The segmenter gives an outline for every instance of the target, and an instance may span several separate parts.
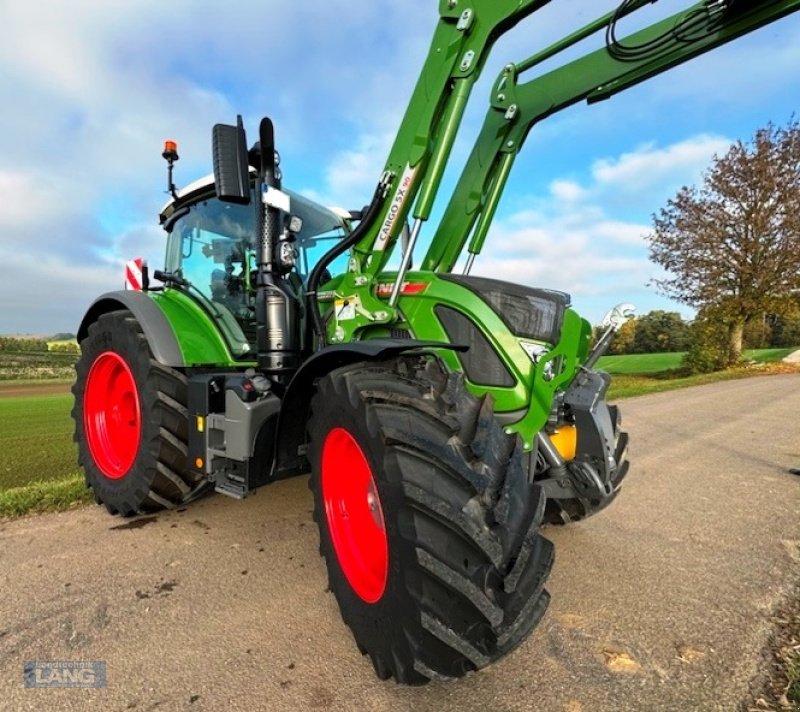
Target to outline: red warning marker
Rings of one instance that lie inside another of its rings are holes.
[[[125,290],[142,291],[142,276],[143,258],[135,258],[127,262],[125,266]]]

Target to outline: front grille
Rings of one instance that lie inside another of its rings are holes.
[[[451,343],[468,346],[469,350],[465,353],[459,352],[458,356],[467,378],[474,384],[499,387],[511,387],[515,385],[515,380],[502,361],[492,345],[476,325],[466,316],[460,312],[440,304],[435,310],[436,315],[444,328]]]
[[[570,296],[562,292],[528,287],[486,278],[441,273],[440,278],[460,284],[482,297],[504,321],[511,332],[518,336],[555,344],[559,340],[565,310],[570,306]]]

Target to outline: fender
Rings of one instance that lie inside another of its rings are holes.
[[[165,315],[147,294],[138,291],[122,290],[103,294],[94,301],[87,311],[80,325],[77,336],[79,344],[87,335],[89,327],[103,314],[122,309],[131,311],[141,326],[155,359],[162,365],[179,368],[185,365],[183,353],[171,325]]]
[[[360,361],[376,361],[388,359],[407,353],[417,354],[432,353],[432,349],[447,349],[465,352],[469,347],[441,342],[400,339],[372,339],[325,347],[306,360],[290,381],[282,398],[282,404],[275,436],[275,456],[272,479],[279,479],[307,472],[307,461],[300,449],[304,442],[309,408],[317,380],[333,370]]]

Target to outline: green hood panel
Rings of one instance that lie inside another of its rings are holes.
[[[520,432],[527,449],[532,446],[535,435],[547,422],[555,393],[570,383],[588,354],[591,338],[591,326],[571,308],[565,308],[560,331],[554,342],[519,336],[511,330],[503,317],[480,294],[453,280],[427,271],[407,272],[405,286],[397,304],[403,319],[396,327],[416,339],[450,343],[451,339],[444,327],[438,312],[444,307],[456,311],[468,318],[482,334],[512,379],[509,385],[483,385],[472,381],[461,361],[463,355],[444,349],[439,355],[451,371],[464,372],[467,386],[477,397],[489,393],[494,399],[496,412],[520,418],[508,425],[508,432]],[[338,308],[331,313],[331,328],[343,330],[344,341],[394,336],[393,330],[385,326],[374,325],[354,312],[351,320],[337,320]],[[351,291],[346,279],[336,285],[340,304],[352,295],[362,296],[357,287]],[[379,295],[391,288],[396,274],[383,273],[376,288]],[[545,353],[535,361],[526,350],[525,344],[540,345]]]

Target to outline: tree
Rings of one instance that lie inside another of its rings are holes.
[[[622,326],[617,333],[609,348],[609,354],[624,354],[633,353],[634,344],[635,338],[636,324],[634,319],[628,319]]]
[[[761,313],[757,317],[752,319],[746,324],[743,335],[743,348],[748,349],[762,349],[767,347],[771,344],[772,330],[772,319],[777,318],[772,315]]]
[[[750,144],[738,140],[722,158],[716,157],[705,175],[702,187],[683,187],[653,218],[655,231],[649,235],[650,259],[665,269],[669,277],[653,280],[664,294],[714,316],[727,331],[728,347],[727,364],[740,360],[745,324],[764,313],[781,314],[800,288],[800,124],[793,118],[785,129],[770,125],[757,131]]]
[[[661,310],[654,310],[637,318],[635,325],[635,334],[632,352],[637,353],[652,353],[682,351],[687,348],[689,340],[689,327],[677,312],[668,312]]]
[[[774,347],[800,346],[800,303],[796,302],[783,313],[773,318],[772,331],[770,345]]]

